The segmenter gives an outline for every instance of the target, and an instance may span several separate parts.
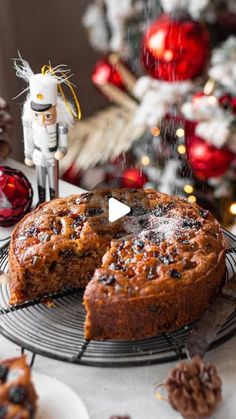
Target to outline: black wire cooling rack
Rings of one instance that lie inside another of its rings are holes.
[[[95,366],[109,367],[145,365],[181,359],[186,356],[185,343],[192,324],[171,333],[167,333],[152,338],[134,341],[89,341],[84,339],[83,332],[85,313],[82,303],[83,293],[70,290],[58,295],[49,296],[53,301],[53,306],[49,307],[39,299],[26,303],[21,306],[8,306],[9,292],[7,285],[1,284],[0,289],[0,332],[6,337],[21,347],[23,352],[26,349],[32,352],[34,360],[36,354],[42,355],[67,362]],[[227,245],[226,257],[227,261],[227,277],[231,276],[236,270],[236,237],[227,231],[223,231]],[[236,310],[226,321],[210,348],[216,347],[231,337],[236,333]],[[0,269],[7,272],[8,244],[6,243],[0,250]]]

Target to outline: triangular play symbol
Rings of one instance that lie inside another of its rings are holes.
[[[130,207],[122,203],[116,199],[114,198],[110,198],[109,201],[109,210],[108,217],[110,222],[113,222],[117,220],[123,216],[129,213],[131,209],[130,208]]]

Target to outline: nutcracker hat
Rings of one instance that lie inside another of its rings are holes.
[[[14,59],[14,67],[16,71],[16,75],[28,82],[29,86],[16,97],[29,90],[27,101],[30,101],[30,107],[35,111],[42,112],[48,110],[50,107],[58,104],[58,100],[63,101],[66,107],[73,117],[80,119],[81,115],[80,105],[73,86],[69,79],[72,77],[71,71],[63,64],[53,68],[50,64],[42,66],[41,73],[34,74],[28,62],[22,59],[19,53],[19,58]],[[76,109],[76,112],[71,104],[67,100],[61,85],[66,84],[69,88],[72,94]]]
[[[35,111],[41,112],[48,110],[51,106],[55,106],[57,104],[58,88],[58,83],[57,79],[49,74],[43,74],[39,73],[41,74],[36,74],[31,77],[29,83],[30,94],[31,102],[31,108]]]

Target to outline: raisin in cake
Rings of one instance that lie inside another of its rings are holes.
[[[210,213],[178,197],[173,197],[150,190],[102,190],[59,199],[43,204],[21,221],[13,231],[11,242],[9,260],[11,303],[19,303],[52,292],[57,292],[68,286],[77,288],[85,286],[84,303],[86,310],[85,336],[89,339],[137,339],[172,330],[197,319],[216,296],[224,282],[225,260],[223,237],[219,224]],[[111,196],[131,207],[130,213],[113,223],[108,222],[108,201]]]
[[[37,403],[37,396],[33,385],[31,381],[31,374],[29,366],[27,365],[25,356],[6,360],[0,362],[0,419],[33,419],[35,418]]]

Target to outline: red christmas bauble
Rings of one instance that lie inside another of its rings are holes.
[[[234,104],[233,103],[233,99],[232,99],[230,94],[226,93],[226,94],[221,95],[218,100],[219,103],[221,107],[222,107],[227,110],[231,108],[233,109]]]
[[[150,75],[155,78],[171,82],[189,79],[196,77],[203,69],[207,60],[209,49],[209,37],[207,29],[199,22],[194,21],[189,17],[174,17],[167,14],[163,14],[150,26],[145,35],[142,44],[141,59],[144,66]]]
[[[233,97],[231,100],[230,105],[234,115],[236,115],[236,97]]]
[[[126,169],[122,174],[122,186],[128,188],[141,188],[148,180],[147,176],[142,172],[141,173],[140,169],[134,168],[129,168],[131,169]]]
[[[230,111],[235,115],[236,115],[236,97],[229,94],[230,93],[226,93],[222,95],[221,95],[218,100],[220,105],[227,111],[229,110]]]
[[[228,169],[231,162],[235,159],[235,155],[226,149],[218,149],[213,146],[209,144],[201,138],[194,135],[187,138],[186,143],[187,155],[190,166],[196,176],[201,180],[206,180],[212,177],[218,177],[223,175]]]
[[[69,183],[76,185],[79,185],[80,179],[81,181],[81,176],[79,171],[78,170],[73,163],[72,166],[67,169],[64,173],[62,177],[62,179]]]
[[[105,58],[100,60],[96,63],[96,64],[94,69],[92,73],[92,80],[96,86],[97,85],[104,84],[108,82],[123,90],[125,89],[122,79],[121,75],[119,73],[111,63]]]
[[[195,93],[192,98],[192,101],[194,105],[197,105],[201,99],[202,98],[206,96],[204,92],[203,91],[199,91]]]
[[[32,202],[33,194],[33,190],[28,180],[24,174],[19,170],[4,166],[0,166],[0,226],[9,226],[13,225],[23,217],[30,209]]]

